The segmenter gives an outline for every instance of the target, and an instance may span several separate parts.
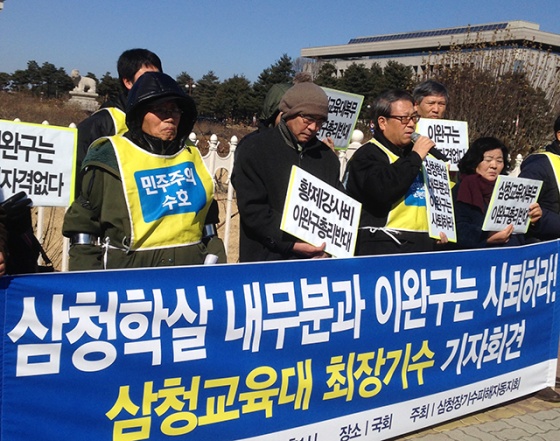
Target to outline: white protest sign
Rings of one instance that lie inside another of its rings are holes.
[[[528,229],[530,221],[528,213],[530,205],[537,201],[542,185],[542,181],[508,176],[503,175],[499,175],[494,188],[491,200],[484,221],[482,231],[501,231],[510,224],[514,225],[513,233],[526,233]]]
[[[443,161],[427,156],[423,162],[422,168],[426,187],[427,203],[426,202],[428,216],[429,232],[430,237],[440,240],[440,232],[445,233],[449,242],[456,242],[456,230],[449,174],[447,164]]]
[[[292,168],[280,229],[304,241],[316,246],[326,243],[326,252],[336,257],[350,257],[354,255],[358,227],[361,211],[361,204],[348,196],[307,172],[293,165]]]
[[[450,171],[458,171],[457,165],[459,161],[464,155],[467,150],[469,145],[468,132],[468,124],[464,121],[459,121],[438,119],[422,118],[417,123],[416,131],[422,135],[429,137],[436,144],[436,148],[449,159],[450,167]]]
[[[77,129],[46,125],[26,123],[22,123],[0,120],[0,202],[23,190],[32,199],[34,206],[57,206],[66,207],[70,205],[73,192]]]
[[[330,136],[334,142],[335,148],[345,148],[349,145],[353,131],[359,115],[364,98],[363,96],[349,93],[327,88],[323,88],[328,97],[329,103],[329,109],[328,120],[317,134],[318,139],[323,139]]]

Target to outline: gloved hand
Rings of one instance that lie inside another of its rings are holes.
[[[207,244],[206,247],[209,254],[213,254],[218,256],[218,263],[227,263],[227,259],[226,252],[222,239],[217,236],[213,236]]]
[[[6,216],[5,220],[7,229],[10,233],[14,232],[18,232],[20,233],[26,231],[32,227],[31,213],[32,201],[25,192],[19,192],[1,203]]]

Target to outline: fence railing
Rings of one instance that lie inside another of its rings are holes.
[[[203,157],[204,162],[214,178],[216,191],[216,197],[221,204],[221,208],[225,208],[225,213],[221,211],[221,218],[225,220],[219,224],[219,232],[223,227],[223,231],[220,235],[223,239],[225,248],[228,256],[235,255],[237,251],[232,248],[232,220],[238,214],[234,212],[234,206],[235,192],[230,178],[233,170],[235,153],[239,139],[234,135],[229,141],[229,152],[224,156],[219,156],[218,149],[220,144],[217,135],[213,134],[207,142],[208,151]],[[348,149],[337,150],[337,154],[340,162],[340,177],[342,178],[348,162],[354,153],[364,141],[364,134],[359,130],[354,130]],[[45,222],[44,207],[37,207],[37,215],[36,234],[40,241],[44,244]],[[63,238],[62,244],[61,271],[68,271],[68,258],[69,242],[67,238]],[[515,168],[511,171],[512,176],[518,174],[522,158],[519,154],[515,161]],[[195,133],[191,133],[189,139],[196,145],[200,147],[200,142]],[[49,124],[45,120],[42,124]],[[69,127],[76,127],[72,123]]]
[[[217,135],[213,134],[208,142],[208,153],[202,157],[208,169],[214,178],[216,188],[221,190],[224,186],[227,188],[225,221],[223,239],[225,248],[229,256],[230,235],[234,193],[234,189],[230,179],[234,164],[235,151],[238,143],[238,138],[234,135],[229,142],[229,151],[227,155],[223,157],[218,154],[218,149],[219,143]],[[189,137],[192,142],[198,145],[198,141],[194,132]],[[227,172],[225,179],[222,170]]]
[[[217,189],[225,186],[227,189],[225,220],[223,239],[225,248],[230,257],[232,254],[230,248],[230,242],[234,193],[234,189],[230,179],[234,164],[234,157],[238,142],[238,138],[234,135],[229,142],[229,151],[227,156],[223,157],[218,154],[219,141],[217,135],[212,135],[208,143],[208,153],[203,158],[209,171],[214,177]],[[340,163],[340,173],[341,179],[348,161],[355,151],[362,143],[364,136],[360,130],[355,130],[348,148],[337,152]],[[190,140],[197,146],[199,142],[194,133],[191,133]],[[222,170],[227,171],[227,177],[223,178]]]
[[[217,152],[220,144],[217,135],[213,134],[207,142],[208,151],[203,157],[206,166],[214,178],[217,198],[221,204],[221,217],[224,221],[219,224],[220,235],[223,239],[225,248],[228,256],[236,255],[237,251],[232,243],[232,221],[237,214],[234,210],[235,191],[230,179],[233,170],[235,153],[239,139],[234,135],[229,141],[229,152],[223,157]],[[352,141],[347,150],[341,150],[337,152],[341,166],[341,178],[348,161],[356,149],[360,146],[365,135],[357,129],[352,136]],[[36,234],[43,245],[45,238],[45,207],[37,207],[37,215]],[[60,270],[68,271],[68,260],[69,242],[68,238],[62,238],[61,261]],[[189,138],[195,145],[202,147],[196,133],[191,133]],[[42,124],[48,124],[47,120]]]
[[[229,152],[224,156],[220,156],[218,149],[220,142],[214,133],[207,142],[208,151],[203,157],[205,164],[215,180],[216,196],[222,204],[221,219],[223,219],[219,226],[220,235],[223,239],[228,256],[235,255],[238,250],[232,249],[232,220],[237,214],[234,209],[235,192],[230,178],[233,170],[235,153],[239,139],[234,135],[229,141]],[[47,224],[47,219],[53,217],[45,212],[50,207],[36,206],[36,215],[35,233],[42,245],[46,247],[46,229],[54,227]],[[348,149],[337,152],[341,166],[341,176],[344,171],[346,164],[354,152],[360,145],[364,137],[362,131],[356,130],[353,134],[351,143]],[[61,236],[60,247],[50,247],[49,252],[52,260],[59,260],[54,258],[53,253],[60,253],[60,271],[68,271],[69,240]],[[195,133],[191,133],[189,138],[197,147],[201,141]],[[49,125],[48,121],[44,120],[42,124]],[[69,127],[75,128],[76,126],[73,122]],[[18,118],[14,122],[22,122]],[[40,256],[40,264],[44,263]]]

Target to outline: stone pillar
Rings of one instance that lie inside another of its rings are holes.
[[[70,104],[76,104],[84,110],[92,112],[96,111],[99,107],[99,104],[96,99],[99,95],[96,93],[83,92],[75,91],[70,91],[69,93],[71,97],[69,101]]]

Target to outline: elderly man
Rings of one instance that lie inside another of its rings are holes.
[[[521,165],[520,177],[539,180],[543,182],[543,185],[538,200],[543,212],[538,228],[531,232],[538,240],[551,240],[560,238],[560,183],[559,179],[560,173],[560,115],[554,122],[553,131],[554,138],[551,144],[547,145],[542,151],[531,155],[526,158]],[[560,402],[560,394],[551,388],[546,388],[535,395],[539,398],[551,402]],[[556,386],[560,387],[560,357],[559,360],[556,381]]]
[[[400,90],[389,90],[376,98],[373,104],[375,131],[374,138],[358,149],[349,162],[345,176],[346,188],[349,195],[362,203],[362,212],[356,250],[356,255],[390,254],[429,251],[433,250],[434,240],[429,237],[425,194],[421,169],[422,162],[434,144],[428,137],[420,136],[414,144],[411,140],[411,136],[420,117],[415,110],[413,97],[407,92]]]
[[[293,85],[283,96],[279,105],[281,119],[276,127],[248,138],[239,152],[233,171],[232,180],[237,193],[241,226],[239,258],[241,262],[321,257],[326,257],[324,250],[325,246],[316,247],[298,240],[294,237],[280,230],[281,219],[292,166],[296,165],[336,188],[343,190],[339,178],[340,165],[336,155],[329,147],[318,139],[316,135],[328,116],[328,97],[318,85],[308,82]]]
[[[448,91],[444,85],[434,80],[426,80],[418,85],[413,91],[413,95],[416,111],[421,118],[444,119],[446,110],[449,100]]]
[[[63,234],[71,240],[70,270],[86,270],[203,264],[208,254],[213,254],[225,261],[223,244],[208,221],[208,213],[213,203],[213,180],[206,167],[198,150],[188,139],[197,115],[195,103],[170,76],[159,72],[147,72],[136,81],[128,96],[126,122],[129,129],[125,134],[101,138],[90,147],[84,162],[84,177],[80,195],[65,214]]]

